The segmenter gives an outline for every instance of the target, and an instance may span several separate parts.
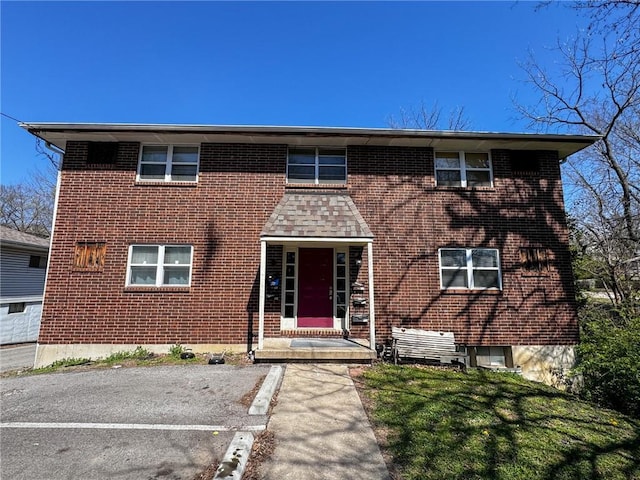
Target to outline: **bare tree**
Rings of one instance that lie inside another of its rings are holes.
[[[579,33],[576,39],[570,42],[557,44],[558,62],[554,65],[555,69],[541,65],[532,54],[524,67],[528,81],[538,94],[539,100],[535,105],[516,105],[520,113],[531,121],[531,125],[541,130],[600,135],[601,140],[589,151],[571,158],[565,165],[568,180],[568,208],[582,234],[583,247],[598,259],[600,266],[599,278],[608,286],[615,303],[638,300],[630,265],[632,259],[640,255],[640,133],[640,28],[640,1],[617,2],[594,0],[575,3],[574,8],[589,15],[590,21],[589,28]]]
[[[0,225],[42,237],[50,237],[52,226],[56,184],[57,172],[59,161],[56,154],[46,150],[38,139],[36,143],[36,152],[48,160],[47,164],[42,168],[31,172],[28,179],[21,183],[13,185],[0,185]]]
[[[0,214],[0,224],[4,226],[28,233],[46,238],[50,235],[53,215],[53,202],[50,195],[41,195],[41,191],[34,191],[31,185],[24,183],[15,185],[0,185],[0,192],[1,209]]]
[[[445,121],[441,108],[436,100],[430,108],[422,100],[417,106],[406,109],[401,107],[399,117],[389,116],[388,123],[391,128],[400,129],[410,129],[433,130],[437,129],[456,130],[464,130],[471,128],[471,123],[465,114],[464,107],[457,107],[451,110]]]
[[[617,55],[632,56],[640,54],[640,0],[587,0],[585,1],[577,1],[572,4],[573,8],[588,15],[590,19],[589,29],[601,36],[611,36],[618,44]]]

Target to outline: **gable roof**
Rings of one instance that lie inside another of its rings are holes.
[[[52,145],[64,150],[68,141],[99,141],[106,142],[127,141],[149,143],[205,143],[209,142],[238,143],[262,143],[317,146],[325,144],[335,146],[362,145],[431,147],[444,150],[476,150],[499,149],[528,150],[557,150],[561,159],[579,151],[595,143],[601,137],[593,135],[580,135],[447,131],[431,131],[427,130],[337,127],[281,126],[196,125],[155,124],[75,123],[51,123],[23,122],[20,126]]]
[[[291,239],[298,238],[339,239],[373,239],[373,235],[369,227],[349,195],[343,192],[321,191],[310,190],[306,191],[286,192],[276,207],[262,230],[261,237],[277,237]]]
[[[31,249],[43,251],[48,251],[50,243],[50,240],[39,237],[4,226],[0,226],[0,244],[9,246],[24,247]]]

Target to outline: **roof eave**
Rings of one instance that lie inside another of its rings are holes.
[[[46,123],[24,122],[19,125],[34,135],[64,150],[68,140],[103,138],[103,141],[119,141],[123,139],[137,137],[143,142],[160,141],[164,138],[184,138],[190,136],[202,136],[210,141],[260,143],[280,143],[305,144],[333,139],[348,143],[399,146],[431,146],[435,148],[441,145],[445,148],[459,144],[489,144],[493,143],[521,145],[544,146],[537,149],[553,149],[559,151],[561,159],[594,144],[601,137],[592,135],[539,134],[527,133],[476,132],[462,131],[438,131],[407,129],[298,126],[219,125],[86,123]],[[298,141],[292,141],[296,137]]]
[[[4,239],[0,239],[0,245],[7,247],[19,248],[19,249],[37,252],[41,252],[45,253],[49,251],[49,246],[44,246],[21,242]]]

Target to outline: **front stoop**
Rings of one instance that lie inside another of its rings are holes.
[[[368,342],[360,340],[354,340],[323,338],[277,338],[264,340],[264,349],[254,351],[254,361],[259,362],[324,362],[355,363],[369,363],[377,357],[376,352],[368,348]]]

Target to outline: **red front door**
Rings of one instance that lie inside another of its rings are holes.
[[[321,248],[300,248],[298,262],[298,316],[297,326],[309,328],[333,328],[333,297],[332,293],[333,279],[333,249]]]

